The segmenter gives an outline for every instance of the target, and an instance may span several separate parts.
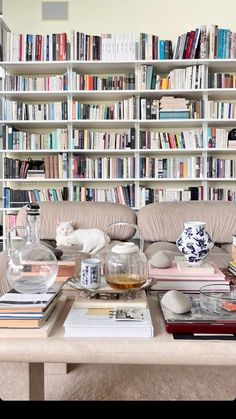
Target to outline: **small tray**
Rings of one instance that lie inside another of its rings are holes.
[[[104,276],[102,276],[101,279],[101,286],[98,288],[92,289],[88,289],[82,286],[79,278],[73,277],[69,278],[69,279],[67,282],[67,284],[76,289],[86,291],[93,294],[110,293],[118,294],[119,293],[124,294],[124,293],[129,290],[117,289],[112,288],[109,284],[108,285]]]

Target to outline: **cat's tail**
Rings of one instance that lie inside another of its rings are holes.
[[[101,243],[90,252],[90,254],[95,254],[96,253],[105,247],[105,242],[103,242]]]

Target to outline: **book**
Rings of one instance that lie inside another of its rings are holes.
[[[91,294],[91,297],[87,296],[86,298],[86,293],[83,291],[79,291],[75,299],[74,304],[74,308],[108,308],[131,307],[137,307],[146,308],[148,307],[147,298],[146,294],[144,290],[136,292],[133,298],[128,298],[127,294],[112,292],[114,293],[101,293]]]
[[[175,280],[177,279],[171,280],[165,279],[163,280],[158,280],[156,284],[152,285],[151,289],[154,291],[161,291],[176,290],[184,292],[194,292],[199,293],[200,288],[203,286],[212,284],[216,283],[214,281],[200,280],[188,280],[190,279],[184,280]],[[221,291],[229,291],[230,286],[230,282],[226,280],[222,281],[217,281],[217,285],[221,285]]]
[[[86,309],[78,308],[73,304],[64,323],[65,337],[153,337],[154,334],[152,321],[149,308],[135,308],[133,307],[112,309],[106,308],[100,308]]]
[[[48,289],[47,293],[35,294],[22,294],[17,292],[13,289],[6,293],[0,297],[0,312],[2,313],[6,311],[17,312],[21,311],[28,312],[41,312],[47,308],[55,298],[59,296],[63,285],[63,283],[58,283],[54,282],[50,288]]]
[[[75,260],[58,260],[58,271],[56,279],[56,281],[64,281],[68,279],[70,277],[75,275],[77,270],[77,260],[73,259]]]
[[[5,317],[0,318],[0,328],[37,328],[41,327],[50,315],[55,307],[55,305],[53,305],[50,309],[45,312],[45,315],[39,318],[37,317],[33,317],[29,318],[25,317],[23,318],[21,314],[20,317]]]
[[[37,307],[36,308],[32,307],[23,307],[19,306],[11,308],[5,307],[7,308],[2,308],[0,311],[0,320],[2,319],[13,318],[22,319],[26,318],[37,319],[47,316],[48,312],[50,312],[57,302],[60,296],[61,296],[61,292],[55,295],[55,296],[51,301],[47,307],[41,309]]]
[[[188,280],[202,280],[224,281],[225,277],[224,273],[216,266],[214,266],[215,270],[214,275],[200,274],[198,273],[194,275],[193,274],[185,273],[180,272],[177,266],[175,261],[173,261],[171,266],[168,268],[159,268],[153,267],[150,261],[149,262],[149,277],[155,278],[158,279],[166,279],[171,280],[175,279]]]
[[[47,318],[41,327],[35,328],[0,328],[0,338],[22,338],[26,337],[31,338],[37,338],[48,337],[53,329],[60,314],[63,309],[66,302],[67,296],[61,295],[57,302],[55,307],[51,314]]]
[[[173,332],[173,338],[176,340],[209,340],[213,341],[226,340],[236,340],[236,334],[232,333],[229,333],[225,332],[219,333],[212,331],[212,333],[177,333]]]
[[[184,256],[176,256],[175,258],[175,262],[177,267],[180,272],[180,273],[194,275],[214,275],[215,271],[215,267],[212,263],[208,262],[204,262],[199,266],[190,266]]]
[[[236,333],[236,313],[230,312],[225,311],[225,315],[221,314],[216,314],[209,312],[207,312],[201,308],[200,298],[200,294],[195,294],[189,293],[188,295],[191,300],[192,304],[192,308],[190,312],[182,314],[177,314],[163,306],[161,301],[164,293],[159,293],[158,296],[163,316],[165,321],[165,325],[167,332],[172,333],[172,332],[181,333]]]

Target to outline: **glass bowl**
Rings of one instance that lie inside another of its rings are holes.
[[[230,285],[229,290],[222,289],[222,284],[211,284],[209,285],[205,285],[200,288],[200,304],[202,309],[207,312],[220,315],[224,317],[236,317],[236,285]]]

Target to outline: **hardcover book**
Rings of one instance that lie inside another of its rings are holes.
[[[66,300],[66,296],[60,296],[54,308],[49,316],[45,320],[41,326],[32,328],[30,327],[24,327],[24,322],[21,327],[12,327],[0,328],[0,338],[5,338],[9,337],[20,338],[28,337],[33,338],[48,337],[53,329],[58,318],[60,314],[64,307]],[[21,323],[25,321],[23,319]]]
[[[165,322],[165,325],[167,332],[172,333],[214,333],[236,333],[236,313],[229,312],[225,311],[225,315],[216,314],[207,312],[201,308],[200,299],[200,294],[187,294],[191,300],[192,304],[192,308],[190,312],[183,314],[177,314],[168,309],[162,305],[161,301],[164,293],[159,293],[158,297]]]
[[[136,292],[133,298],[128,297],[127,294],[112,292],[114,293],[99,293],[93,294],[86,296],[84,291],[80,290],[78,293],[76,298],[74,302],[74,308],[114,308],[124,307],[147,308],[148,304],[147,302],[147,298],[146,294],[144,290]]]
[[[152,266],[151,262],[149,262],[149,277],[150,277],[158,279],[167,279],[171,280],[175,279],[190,280],[196,279],[194,280],[210,280],[219,281],[217,280],[223,281],[225,280],[225,276],[221,270],[217,267],[215,265],[214,270],[214,274],[199,273],[199,272],[194,273],[184,272],[180,272],[176,264],[176,262],[172,262],[172,263],[171,267],[167,268],[157,268]],[[192,268],[195,269],[197,268]]]
[[[124,307],[115,309],[103,308],[84,309],[76,307],[76,302],[74,302],[64,323],[65,333],[65,337],[153,337],[153,326],[150,313],[149,308]]]
[[[181,274],[200,275],[214,275],[215,273],[215,267],[212,263],[208,262],[204,262],[199,266],[193,267],[195,266],[189,266],[188,262],[184,256],[176,256],[175,259],[176,265],[178,269]]]

